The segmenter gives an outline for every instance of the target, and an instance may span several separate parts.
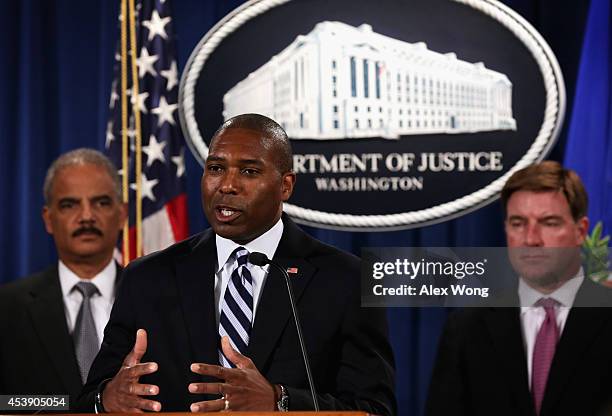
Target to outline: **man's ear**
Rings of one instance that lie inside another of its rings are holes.
[[[53,229],[52,222],[50,217],[50,213],[49,206],[45,205],[42,210],[42,218],[45,225],[45,228],[48,233],[52,235],[53,233]]]
[[[584,216],[576,221],[577,233],[577,245],[581,245],[583,244],[588,232],[589,225],[589,221],[588,217]]]
[[[282,201],[284,202],[288,200],[292,194],[295,185],[296,179],[296,175],[292,170],[283,174],[282,179],[282,186],[281,190],[282,194]]]

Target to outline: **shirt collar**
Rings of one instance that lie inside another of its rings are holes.
[[[577,274],[567,281],[560,287],[550,294],[546,295],[532,288],[520,277],[518,291],[521,306],[526,307],[532,307],[540,299],[544,297],[551,298],[557,301],[561,306],[570,307],[573,305],[576,295],[580,287],[584,280],[584,273],[581,267]]]
[[[103,298],[110,299],[114,298],[114,288],[116,277],[116,270],[117,272],[115,261],[112,259],[103,270],[91,279],[81,279],[60,260],[59,261],[58,272],[63,296],[65,297],[70,294],[76,284],[81,281],[87,281],[95,284],[100,293]]]
[[[246,244],[239,244],[231,240],[216,235],[217,263],[216,273],[218,273],[224,266],[235,249],[239,247],[243,247],[247,249],[249,253],[258,252],[264,253],[270,259],[272,259],[282,236],[284,227],[281,219],[279,219],[275,225],[263,234]]]

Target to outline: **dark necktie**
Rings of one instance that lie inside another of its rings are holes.
[[[253,292],[252,277],[247,266],[249,253],[244,247],[239,247],[233,253],[229,260],[234,262],[235,266],[227,285],[223,299],[221,310],[219,325],[219,336],[228,336],[234,349],[244,355],[249,342],[253,319]],[[219,346],[219,363],[225,367],[236,367],[224,355]]]
[[[556,320],[555,306],[558,302],[550,298],[542,298],[535,305],[545,309],[545,318],[536,337],[533,354],[532,369],[532,384],[531,391],[533,396],[536,414],[539,415],[550,369],[559,337],[559,330]]]
[[[73,338],[76,356],[79,367],[82,383],[86,382],[88,373],[92,363],[98,352],[99,344],[94,320],[92,312],[90,299],[94,295],[99,293],[98,289],[93,283],[87,282],[79,282],[74,286],[73,290],[77,290],[82,294],[83,298],[77,317],[73,333]]]

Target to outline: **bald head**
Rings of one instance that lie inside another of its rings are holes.
[[[213,136],[209,147],[212,149],[217,138],[220,134],[229,129],[237,128],[255,131],[261,135],[261,142],[267,150],[271,150],[275,157],[275,163],[277,168],[281,174],[291,171],[293,166],[292,159],[292,151],[289,139],[283,128],[273,120],[265,116],[258,114],[242,114],[229,119],[222,124]]]

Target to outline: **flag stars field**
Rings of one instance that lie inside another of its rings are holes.
[[[158,126],[160,126],[166,121],[174,126],[175,123],[173,113],[178,107],[178,104],[168,104],[165,97],[161,96],[158,107],[152,109],[152,113],[158,115]]]
[[[148,146],[143,146],[142,150],[147,156],[147,167],[149,167],[157,160],[165,164],[165,157],[163,152],[165,147],[167,143],[164,141],[157,142],[155,135],[150,135]]]
[[[146,47],[142,47],[140,56],[137,59],[137,64],[139,72],[139,78],[142,78],[148,73],[155,77],[157,74],[152,65],[160,58],[156,55],[150,55]]]
[[[170,90],[176,86],[178,85],[178,70],[177,66],[176,61],[173,60],[169,70],[164,70],[160,71],[161,75],[167,80],[167,89]]]
[[[128,188],[127,196],[130,213],[128,227],[130,236],[136,236],[139,222],[141,226],[142,253],[147,254],[164,248],[188,236],[187,213],[187,200],[185,192],[185,144],[176,117],[180,74],[177,61],[170,1],[150,0],[139,0],[135,7],[140,11],[134,19],[127,19],[128,27],[135,22],[136,43],[132,45],[131,36],[128,37],[126,65],[121,66],[120,41],[115,55],[114,74],[109,106],[110,115],[105,140],[106,152],[123,174],[127,176]],[[136,258],[137,244],[134,237],[130,238],[122,247],[130,247],[129,258]],[[122,131],[126,130],[128,143],[127,159],[123,157]],[[132,83],[134,74],[138,80],[138,95]],[[122,110],[127,107],[128,118],[124,126]],[[140,114],[139,132],[135,122],[135,114]],[[122,67],[127,71],[124,77],[127,85],[122,85]],[[136,56],[136,66],[131,60],[133,50]],[[126,89],[127,97],[121,97],[122,88]],[[141,201],[136,201],[138,187]],[[121,103],[122,98],[126,100],[127,106]],[[140,162],[137,151],[141,151]]]
[[[165,25],[171,21],[170,17],[161,18],[157,10],[153,10],[151,20],[147,21],[143,21],[142,25],[149,30],[148,39],[150,41],[157,35],[161,36],[163,39],[167,39],[167,35],[165,29]]]
[[[152,189],[158,184],[159,180],[157,179],[148,179],[144,172],[141,176],[141,190],[143,198],[147,198],[154,202],[156,198]],[[131,189],[136,190],[137,188],[136,183],[131,183],[130,186]]]

